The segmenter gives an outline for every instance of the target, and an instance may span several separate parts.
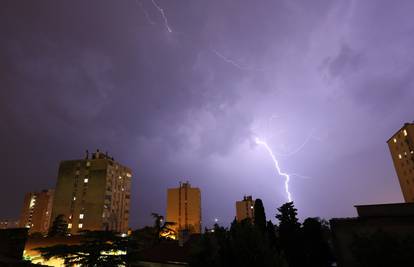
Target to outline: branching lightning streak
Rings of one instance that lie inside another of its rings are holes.
[[[170,26],[169,25],[168,20],[165,14],[164,9],[159,6],[155,1],[156,0],[151,0],[151,1],[153,4],[158,10],[163,18],[165,26],[169,33],[172,33],[173,32]]]
[[[292,200],[292,197],[290,192],[289,189],[290,175],[281,171],[278,161],[275,156],[273,152],[267,143],[259,138],[256,137],[255,140],[256,144],[261,145],[266,149],[274,163],[275,168],[279,175],[284,177],[285,179],[284,185],[285,187],[285,191],[289,202],[293,201]]]
[[[228,63],[241,70],[246,70],[246,68],[245,68],[239,64],[235,61],[226,57],[222,54],[217,51],[218,50],[212,49],[210,50],[225,62]]]
[[[211,48],[210,50],[218,57],[224,61],[225,62],[241,70],[254,71],[263,71],[263,69],[253,68],[254,67],[244,66],[242,65],[236,61],[227,57],[215,49]]]
[[[290,173],[290,176],[293,177],[295,176],[299,178],[306,179],[312,179],[312,177],[303,175],[296,173]]]
[[[142,10],[148,23],[152,25],[155,25],[155,22],[151,19],[149,14],[145,8],[143,4],[140,0],[137,1],[137,2],[140,7]]]
[[[279,156],[288,157],[292,156],[298,153],[299,152],[308,144],[311,139],[315,139],[314,134],[313,136],[314,128],[306,138],[302,144],[301,144],[295,149],[294,150],[287,153],[282,153],[276,152],[275,154]]]

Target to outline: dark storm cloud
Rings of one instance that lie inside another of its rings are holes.
[[[234,201],[247,194],[263,198],[269,215],[274,214],[275,208],[286,200],[282,179],[276,175],[267,152],[253,142],[256,136],[265,138],[278,155],[283,171],[300,174],[292,177],[291,188],[294,200],[304,216],[348,216],[352,214],[352,205],[358,203],[400,201],[401,197],[384,141],[404,122],[413,120],[414,115],[411,103],[414,98],[412,75],[414,64],[412,57],[414,23],[411,18],[414,6],[410,1],[400,1],[398,5],[385,1],[215,1],[156,1],[164,9],[168,24],[151,1],[4,1],[0,10],[0,107],[1,117],[3,177],[7,188],[17,188],[3,191],[0,208],[4,216],[17,216],[24,192],[54,186],[58,161],[83,156],[84,150],[99,148],[109,151],[117,159],[135,171],[132,226],[150,223],[149,214],[154,211],[164,213],[166,188],[184,179],[201,188],[203,196],[203,220],[208,225],[213,217],[220,217],[225,224],[234,216]],[[13,199],[13,205],[5,205],[7,199]]]

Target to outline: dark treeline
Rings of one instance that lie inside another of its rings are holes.
[[[327,223],[317,218],[308,218],[302,224],[298,222],[297,211],[292,202],[287,203],[278,208],[275,216],[279,221],[279,225],[274,225],[271,221],[267,221],[262,201],[257,198],[254,208],[254,221],[247,219],[240,222],[234,220],[229,229],[220,226],[216,224],[213,229],[207,229],[193,250],[190,260],[190,266],[198,267],[217,266],[264,266],[301,267],[305,266],[312,267],[319,267],[332,266],[334,261],[333,255],[329,245],[329,228]]]
[[[275,215],[279,222],[276,226],[266,218],[265,211],[261,199],[256,199],[254,206],[254,220],[246,219],[240,222],[234,220],[228,229],[216,224],[213,229],[206,229],[192,246],[191,252],[188,260],[190,265],[196,267],[242,266],[309,267],[331,267],[334,261],[329,244],[330,231],[327,222],[316,218],[308,218],[302,224],[298,221],[297,212],[292,202],[287,203],[278,208]],[[142,251],[153,248],[162,242],[177,242],[164,237],[161,233],[171,231],[172,223],[164,221],[161,215],[153,213],[154,225],[145,227],[137,230],[127,237],[121,236],[109,231],[84,231],[80,233],[82,237],[80,244],[72,245],[57,245],[49,247],[38,248],[44,258],[49,259],[55,257],[64,259],[66,265],[80,264],[86,266],[139,266]],[[53,237],[66,236],[66,222],[59,215],[53,223],[49,235]]]

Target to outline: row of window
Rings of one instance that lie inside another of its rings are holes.
[[[79,229],[82,229],[83,228],[83,224],[81,223],[79,223],[78,226]],[[70,229],[72,228],[72,223],[68,223],[68,227],[67,225],[68,229]]]
[[[403,155],[402,154],[398,154],[398,158],[401,159],[402,159]],[[408,156],[408,153],[406,152],[404,152],[404,156]],[[410,154],[414,155],[414,151],[410,151]]]
[[[406,136],[408,135],[408,133],[406,129],[403,130],[403,135]],[[397,143],[397,138],[393,138],[393,142],[396,143]],[[400,136],[400,135],[401,134],[397,135]]]

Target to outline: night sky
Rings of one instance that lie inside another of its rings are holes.
[[[263,200],[268,218],[274,219],[277,208],[287,201],[283,177],[277,175],[271,158],[264,147],[255,143],[257,137],[267,141],[284,172],[292,174],[290,189],[301,218],[316,216],[325,218],[354,216],[354,204],[402,202],[402,196],[386,143],[387,139],[406,122],[414,121],[414,1],[388,1],[230,0],[192,0],[32,1],[3,0],[0,5],[0,73],[1,163],[0,214],[1,218],[18,218],[24,193],[54,187],[59,163],[63,160],[83,158],[86,149],[108,151],[115,159],[133,169],[131,227],[152,224],[151,212],[165,213],[166,189],[186,180],[201,189],[203,225],[211,225],[215,217],[225,226],[235,217],[235,201],[250,194]]]

